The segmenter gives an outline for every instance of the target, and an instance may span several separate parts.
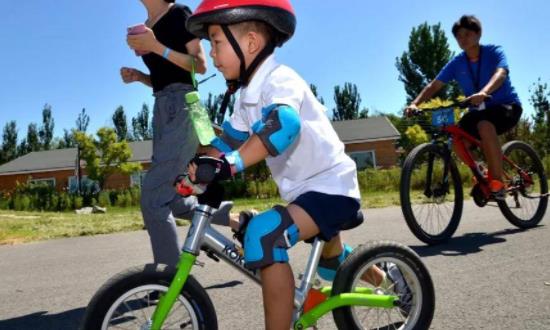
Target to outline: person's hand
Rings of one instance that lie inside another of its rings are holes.
[[[141,52],[154,52],[155,48],[157,48],[161,44],[157,40],[153,32],[150,28],[146,27],[146,32],[141,34],[133,35],[127,35],[127,42],[130,48],[136,51]]]
[[[177,193],[185,197],[192,195],[199,195],[205,192],[207,185],[205,184],[197,184],[192,182],[188,173],[183,175],[179,175],[176,179],[174,183],[175,188]]]
[[[120,70],[120,72],[123,82],[128,84],[129,83],[135,82],[137,81],[141,81],[143,74],[142,72],[134,68],[122,67]]]
[[[222,181],[231,178],[235,172],[230,164],[223,154],[220,158],[201,155],[194,158],[193,159],[188,166],[188,173],[189,177],[193,183],[208,184],[214,181]]]
[[[482,103],[488,98],[490,98],[490,97],[487,93],[483,92],[479,92],[479,93],[474,94],[465,99],[465,103],[466,102],[474,106],[478,106]]]
[[[416,104],[411,103],[411,104],[406,107],[404,111],[405,116],[407,117],[411,117],[420,111],[420,110]]]

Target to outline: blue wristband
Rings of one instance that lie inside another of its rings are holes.
[[[167,47],[166,47],[163,53],[163,58],[168,59],[169,54],[171,51],[171,49]]]
[[[238,150],[235,150],[225,154],[225,157],[229,163],[235,167],[236,172],[240,172],[244,170],[245,166],[240,154]]]

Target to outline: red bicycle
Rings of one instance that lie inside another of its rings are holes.
[[[463,190],[460,173],[452,156],[452,146],[464,155],[463,160],[472,171],[474,184],[471,191],[471,195],[476,205],[482,207],[492,200],[489,187],[488,172],[484,164],[475,160],[473,153],[480,152],[480,141],[471,136],[455,124],[454,108],[465,108],[469,104],[457,101],[448,106],[422,110],[432,113],[432,141],[416,146],[405,160],[401,176],[400,189],[401,208],[409,228],[417,238],[426,243],[432,245],[447,241],[454,233],[459,225],[463,208]],[[504,216],[509,222],[520,228],[532,228],[542,220],[548,204],[548,183],[542,163],[534,149],[523,141],[510,141],[502,146],[504,176],[503,181],[506,187],[506,197],[502,200],[495,200]]]

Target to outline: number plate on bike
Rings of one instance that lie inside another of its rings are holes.
[[[452,108],[449,108],[445,109],[439,110],[432,112],[432,125],[435,127],[441,127],[446,126],[453,125],[455,121],[454,113],[454,109]]]

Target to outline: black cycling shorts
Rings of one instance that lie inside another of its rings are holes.
[[[314,221],[320,230],[319,238],[328,241],[338,234],[342,229],[342,225],[350,220],[355,219],[360,208],[360,203],[355,199],[350,197],[338,195],[331,195],[318,192],[306,192],[295,199],[292,203],[302,208]]]
[[[480,139],[477,126],[480,121],[489,121],[495,126],[497,134],[500,135],[512,129],[518,122],[522,113],[522,107],[516,104],[511,104],[507,105],[494,105],[482,110],[471,110],[462,117],[458,124],[458,126],[474,137]]]

